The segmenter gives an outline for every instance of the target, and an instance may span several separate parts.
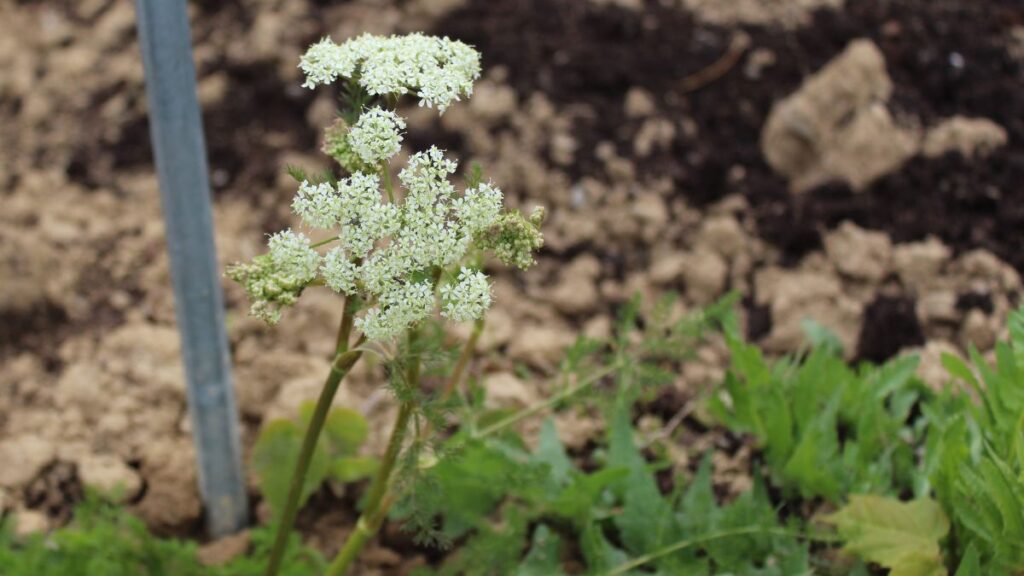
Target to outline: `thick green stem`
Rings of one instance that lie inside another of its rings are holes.
[[[286,504],[278,525],[265,576],[276,576],[281,564],[291,531],[298,512],[300,498],[310,463],[332,402],[342,380],[363,353],[357,350],[348,351],[348,341],[352,326],[353,317],[357,306],[346,302],[337,341],[337,352],[332,362],[331,369],[317,402],[308,429],[306,430],[299,456],[291,480]]]
[[[413,402],[403,402],[400,406],[381,465],[369,489],[364,509],[357,522],[356,526],[326,572],[326,576],[343,576],[347,572],[369,540],[378,532],[390,509],[393,499],[389,493],[391,478],[400,454],[405,435],[414,407]],[[420,373],[420,356],[414,349],[417,334],[412,329],[409,336],[411,357],[406,372],[406,385],[414,388],[418,385]]]
[[[392,499],[387,496],[391,478],[412,412],[412,403],[403,403],[400,408],[398,416],[394,425],[384,459],[370,489],[365,507],[357,522],[356,526],[326,572],[326,576],[343,576],[347,572],[369,540],[378,532],[390,509]]]
[[[339,327],[336,339],[335,354],[340,354],[349,350],[349,339],[353,326],[356,312],[359,310],[360,303],[359,299],[353,296],[349,296],[345,298],[344,312]]]

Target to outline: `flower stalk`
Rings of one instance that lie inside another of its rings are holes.
[[[267,253],[228,268],[227,275],[243,285],[251,301],[250,312],[273,326],[307,289],[323,286],[345,296],[344,312],[337,333],[331,369],[303,441],[265,576],[276,576],[297,514],[308,469],[338,387],[366,348],[362,342],[386,342],[408,337],[405,384],[413,394],[401,395],[399,410],[382,462],[370,486],[359,522],[330,568],[329,575],[344,574],[379,529],[399,496],[394,481],[410,421],[421,407],[418,391],[421,365],[420,325],[429,321],[475,322],[473,331],[440,395],[443,402],[457,389],[480,337],[485,313],[492,304],[492,283],[479,265],[488,252],[506,264],[527,268],[543,242],[539,229],[544,210],[536,210],[529,216],[503,208],[503,192],[474,171],[461,193],[450,180],[459,165],[435,146],[411,154],[394,180],[392,161],[400,153],[407,123],[396,111],[400,98],[407,95],[443,113],[452,103],[472,94],[473,82],[480,76],[480,54],[469,45],[450,39],[413,34],[387,37],[363,35],[339,45],[327,38],[311,46],[299,61],[309,89],[341,80],[346,83],[347,108],[340,119],[326,130],[323,150],[340,165],[342,176],[309,177],[299,168],[289,170],[299,184],[291,208],[305,229],[330,230],[328,238],[314,243],[304,232],[285,230],[270,236]],[[350,346],[354,331],[360,338]]]
[[[275,576],[279,569],[298,510],[298,505],[312,458],[331,405],[341,382],[362,355],[362,350],[348,350],[348,343],[352,327],[355,306],[346,301],[338,337],[338,349],[332,362],[330,371],[315,407],[308,427],[305,433],[296,466],[290,482],[288,495],[284,509],[278,525],[265,576]]]
[[[415,408],[413,401],[403,401],[400,406],[398,414],[394,423],[383,460],[367,494],[365,507],[357,522],[356,527],[350,535],[327,571],[327,576],[344,576],[367,543],[378,531],[386,518],[393,500],[389,495],[392,474],[401,451],[408,425]],[[418,389],[421,363],[420,356],[413,349],[416,345],[418,334],[415,329],[410,329],[408,335],[411,356],[406,373],[407,385],[413,390]]]

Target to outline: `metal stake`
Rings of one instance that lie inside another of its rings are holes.
[[[200,492],[205,505],[207,528],[213,538],[230,534],[247,525],[247,503],[228,348],[224,322],[223,299],[213,236],[211,202],[205,146],[197,97],[186,0],[136,0],[137,22],[145,71],[151,135],[159,181],[172,273],[177,322],[180,330],[190,412],[198,462]]]

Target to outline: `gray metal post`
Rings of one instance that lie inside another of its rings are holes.
[[[215,537],[231,534],[247,523],[247,505],[238,428],[224,318],[220,278],[212,231],[212,212],[204,138],[198,104],[186,0],[136,0],[137,22],[145,71],[151,135],[160,186],[175,297],[176,315],[181,337],[190,412],[198,461],[200,491],[205,505],[208,531]]]

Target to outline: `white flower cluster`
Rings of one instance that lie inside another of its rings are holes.
[[[383,109],[379,107],[374,107],[362,113],[355,125],[351,129],[348,136],[349,144],[362,161],[368,165],[375,166],[389,159],[399,152],[401,148],[402,136],[401,130],[405,129],[406,125],[405,121],[393,111]]]
[[[268,243],[270,257],[279,275],[285,278],[292,284],[303,284],[307,283],[315,278],[320,264],[321,257],[311,246],[310,240],[304,235],[287,229],[271,236]]]
[[[365,34],[339,45],[327,38],[311,46],[302,57],[299,66],[306,76],[304,87],[312,88],[318,85],[330,84],[340,77],[356,80],[370,95],[415,94],[420,100],[420,105],[435,106],[442,112],[454,101],[471,95],[473,82],[480,76],[480,54],[473,48],[463,42],[415,33],[409,35],[384,37]]]
[[[413,324],[427,317],[433,312],[435,304],[433,285],[429,280],[394,285],[380,295],[378,306],[369,309],[364,316],[356,320],[356,324],[369,340],[383,340],[394,336]]]
[[[327,253],[319,270],[326,284],[336,291],[348,294],[364,294],[378,301],[356,325],[371,339],[381,339],[397,334],[432,311],[434,306],[432,290],[429,305],[424,304],[419,283],[410,280],[413,276],[455,264],[463,259],[475,236],[498,221],[502,203],[502,191],[489,184],[480,184],[459,196],[449,179],[459,166],[435,146],[428,150],[413,155],[398,176],[405,191],[404,201],[395,205],[381,196],[379,176],[358,172],[339,182],[336,188],[328,184],[313,186],[303,183],[293,205],[297,214],[309,225],[333,221],[341,226],[340,245]],[[490,290],[484,274],[464,271],[458,284],[444,287],[446,316],[460,321],[477,318],[490,306]]]
[[[441,315],[457,322],[471,321],[481,317],[491,305],[491,288],[486,275],[481,272],[462,267],[456,283],[441,286],[440,293],[442,300]]]
[[[288,230],[270,237],[268,253],[228,268],[228,275],[243,285],[252,301],[252,312],[272,324],[279,320],[281,308],[293,305],[306,287],[317,281],[340,293],[359,298],[372,306],[354,323],[371,341],[391,338],[438,310],[435,286],[445,271],[466,259],[469,249],[491,251],[503,261],[524,267],[532,263],[532,254],[543,242],[539,227],[544,213],[536,213],[528,219],[516,211],[503,212],[501,189],[478,180],[460,195],[449,180],[459,166],[436,147],[412,155],[397,177],[404,192],[396,203],[389,179],[386,198],[382,197],[381,178],[390,178],[388,161],[400,151],[406,122],[393,111],[376,106],[362,112],[353,124],[341,122],[329,129],[325,147],[352,176],[336,182],[301,182],[291,207],[306,226],[334,231],[337,235],[319,244],[338,243],[322,257],[306,237]],[[327,38],[309,48],[300,65],[307,77],[305,87],[331,83],[341,77],[357,82],[371,95],[417,94],[423,104],[444,110],[451,102],[469,94],[480,72],[479,55],[472,47],[453,40],[415,34],[386,37],[364,35],[337,46]],[[491,306],[491,287],[484,273],[462,268],[455,280],[439,286],[441,315],[456,322],[478,319]]]
[[[338,224],[340,215],[342,199],[330,183],[310,184],[306,179],[300,183],[299,189],[292,202],[292,209],[306,225],[313,228],[324,229],[332,228]]]

